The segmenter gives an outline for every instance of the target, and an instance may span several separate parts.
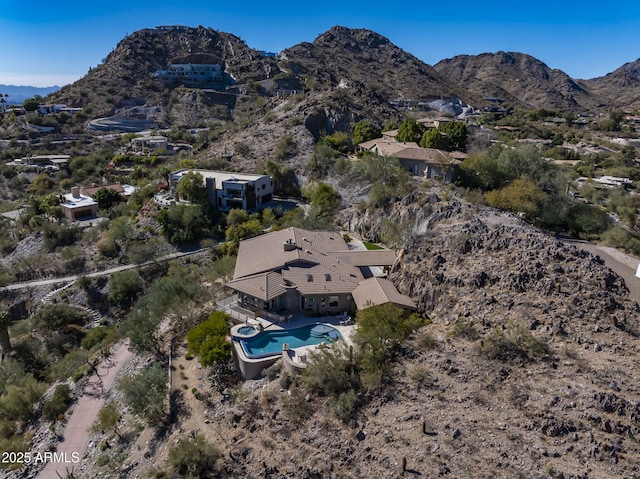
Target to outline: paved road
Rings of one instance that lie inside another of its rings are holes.
[[[635,276],[640,260],[632,256],[628,255],[613,248],[596,245],[588,242],[568,237],[558,237],[558,239],[564,243],[573,245],[603,259],[607,267],[608,267],[623,278],[630,293],[630,298],[640,304],[640,278]]]
[[[124,265],[101,271],[84,274],[86,277],[90,278],[108,275],[125,270],[137,268],[158,262],[165,261],[205,251],[205,249],[196,249],[198,250],[173,253],[161,257],[155,260],[146,262],[141,264],[134,264]],[[13,290],[26,289],[34,287],[64,283],[69,283],[76,280],[80,275],[73,275],[71,276],[61,277],[13,284],[0,288],[0,291],[7,290]]]
[[[63,434],[63,439],[58,445],[56,452],[57,460],[48,462],[44,469],[38,474],[37,479],[52,479],[60,477],[66,477],[66,470],[71,471],[75,461],[79,467],[92,435],[88,432],[96,420],[98,414],[104,405],[107,394],[114,384],[115,377],[122,368],[134,355],[129,350],[127,344],[121,344],[113,352],[112,356],[103,362],[98,369],[98,373],[103,382],[101,388],[99,378],[95,374],[90,378],[65,427]]]

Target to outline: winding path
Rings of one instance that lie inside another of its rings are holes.
[[[98,369],[98,373],[90,377],[81,396],[76,404],[63,432],[63,437],[56,450],[56,458],[66,458],[66,463],[63,459],[47,462],[46,467],[38,474],[37,479],[52,479],[60,477],[66,477],[67,470],[71,471],[74,465],[73,459],[78,457],[80,462],[75,465],[80,465],[90,440],[91,436],[90,430],[104,404],[109,391],[113,387],[115,378],[124,365],[133,357],[133,353],[129,351],[127,343],[122,343],[113,351],[111,356],[102,362]]]
[[[109,275],[121,271],[137,268],[159,262],[166,261],[190,255],[196,254],[205,250],[204,248],[191,251],[172,253],[144,263],[124,265],[100,271],[84,274],[85,277],[91,278]],[[7,290],[16,290],[55,284],[72,282],[78,279],[82,274],[56,278],[39,280],[27,282],[16,283],[0,288],[0,291]]]

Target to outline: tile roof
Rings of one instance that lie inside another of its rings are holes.
[[[310,231],[294,227],[290,227],[240,242],[234,277],[227,285],[236,290],[266,301],[285,293],[287,287],[294,287],[302,295],[342,294],[353,293],[356,301],[356,290],[361,298],[358,306],[371,303],[378,304],[391,301],[404,307],[415,309],[415,305],[408,297],[397,292],[392,283],[387,280],[375,278],[365,280],[359,266],[383,266],[392,265],[396,259],[396,253],[390,250],[374,250],[360,251],[350,250],[339,232],[323,231]]]
[[[282,275],[275,272],[269,272],[246,277],[230,281],[227,285],[235,290],[265,301],[278,297],[286,292]]]
[[[373,277],[368,279],[361,281],[359,285],[352,293],[353,298],[356,305],[359,310],[378,305],[390,302],[405,308],[415,310],[417,305],[406,295],[399,293],[391,281],[377,277]]]
[[[327,253],[338,250],[349,250],[340,233],[328,231],[311,231],[293,227],[273,232],[245,240],[240,242],[237,261],[234,273],[234,279],[262,272],[278,270],[289,264],[303,262],[341,266],[333,257],[328,257]]]

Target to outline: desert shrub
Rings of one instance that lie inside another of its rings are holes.
[[[136,270],[126,270],[112,274],[109,280],[109,291],[108,300],[121,306],[125,306],[131,304],[132,302],[142,289],[142,281]]]
[[[460,317],[455,322],[452,329],[447,333],[451,336],[457,337],[461,337],[472,341],[478,339],[478,332],[475,328],[474,324],[471,320]]]
[[[0,398],[0,417],[9,418],[15,421],[25,421],[31,418],[33,414],[33,406],[39,400],[46,389],[46,385],[36,380],[31,375],[27,375],[25,378],[14,384],[11,384],[5,387],[5,391]]]
[[[276,161],[282,161],[292,156],[296,153],[297,149],[297,145],[295,141],[291,135],[285,133],[278,142],[274,152],[274,156]]]
[[[360,385],[359,370],[353,347],[348,347],[342,341],[328,347],[320,349],[311,353],[309,359],[308,366],[303,373],[302,380],[306,388],[323,396],[337,396],[351,389],[358,389]]]
[[[52,223],[46,223],[43,228],[43,234],[46,246],[49,251],[53,251],[62,246],[67,246],[72,244],[81,237],[82,233],[81,229],[76,226],[57,225]]]
[[[166,416],[166,410],[165,403],[168,387],[168,379],[166,370],[158,364],[154,363],[135,375],[125,377],[120,380],[119,387],[123,393],[125,400],[133,413],[143,418],[150,425],[155,425],[162,424]]]
[[[353,417],[359,406],[359,398],[357,393],[354,389],[350,389],[342,393],[341,393],[331,401],[329,405],[330,411],[334,413],[338,418],[346,422]]]
[[[80,324],[83,322],[81,317],[78,315],[76,310],[67,304],[61,303],[47,306],[39,309],[33,317],[32,321],[35,328],[41,331],[57,331],[72,324]]]
[[[52,421],[56,420],[58,416],[64,414],[71,402],[71,390],[69,386],[65,384],[57,385],[50,400],[46,402],[43,408],[43,416],[45,420]]]
[[[201,436],[196,435],[195,437],[181,438],[174,447],[170,449],[168,457],[168,463],[172,471],[184,477],[195,478],[208,478],[216,469],[216,463],[221,457],[221,453]]]
[[[518,359],[528,361],[542,358],[548,354],[548,346],[544,341],[535,337],[525,326],[508,321],[504,329],[501,327],[496,327],[482,342],[480,348],[481,352],[491,359],[499,359],[503,360]]]
[[[103,342],[106,338],[114,336],[114,332],[112,329],[105,327],[102,326],[89,329],[81,341],[82,348],[86,350],[90,350],[97,345]]]
[[[205,366],[215,362],[219,362],[223,361],[229,357],[231,350],[231,345],[225,340],[229,330],[227,321],[228,317],[225,313],[218,311],[213,311],[209,317],[204,321],[187,332],[187,342],[189,353],[200,355]],[[224,347],[224,342],[228,345]],[[207,361],[202,357],[207,357]]]
[[[632,235],[620,226],[616,225],[603,233],[601,238],[604,244],[616,248],[622,249],[637,256],[640,256],[640,240]]]

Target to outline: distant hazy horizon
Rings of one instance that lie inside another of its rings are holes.
[[[171,0],[116,0],[88,3],[71,0],[61,4],[42,0],[28,2],[11,2],[3,7],[0,22],[0,44],[7,47],[0,48],[0,84],[37,86],[63,86],[77,80],[98,64],[129,34],[141,29],[170,24],[209,27],[239,36],[253,49],[278,52],[302,42],[311,42],[320,34],[336,25],[369,29],[387,37],[392,42],[429,65],[462,54],[475,55],[488,52],[511,51],[531,55],[553,68],[562,70],[574,79],[588,79],[603,76],[640,57],[640,1],[612,0],[606,3],[584,0],[578,4],[548,0],[508,4],[494,0],[480,2],[460,0],[454,4],[442,2],[407,1],[401,4],[371,1],[338,2],[327,0],[320,9],[308,2],[289,7],[250,0],[241,3],[225,2],[207,5],[195,0],[184,0],[177,4]]]

